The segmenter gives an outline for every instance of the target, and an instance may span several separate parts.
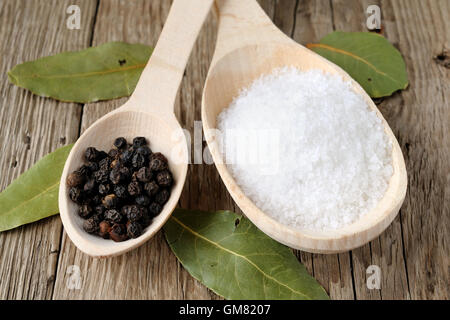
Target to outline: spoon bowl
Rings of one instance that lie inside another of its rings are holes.
[[[296,43],[277,29],[255,1],[223,0],[216,0],[220,21],[216,49],[204,88],[202,103],[202,120],[208,146],[220,175],[232,197],[247,217],[260,229],[274,239],[293,248],[315,253],[335,253],[347,251],[360,246],[375,238],[390,224],[397,214],[405,197],[407,182],[406,169],[402,153],[397,141],[389,126],[367,93],[341,68],[306,48]],[[300,230],[280,223],[263,212],[245,195],[228,170],[219,147],[217,132],[217,117],[243,89],[249,87],[252,82],[264,75],[271,74],[273,70],[290,65],[302,71],[314,69],[338,76],[351,83],[354,91],[363,97],[369,108],[374,111],[382,121],[387,136],[392,143],[392,161],[393,173],[384,196],[378,205],[356,222],[336,230],[321,231],[317,230]]]
[[[99,119],[82,134],[72,149],[66,162],[60,182],[59,197],[60,216],[68,236],[79,249],[90,256],[103,258],[122,254],[143,244],[155,234],[166,222],[177,205],[186,177],[188,161],[188,149],[182,129],[176,118],[173,110],[177,93],[188,58],[196,38],[212,4],[212,0],[174,0],[167,19],[157,44],[147,65],[143,71],[135,90],[129,100],[121,107]],[[89,234],[82,229],[83,219],[77,215],[78,206],[69,199],[66,181],[68,174],[78,169],[83,164],[85,148],[92,146],[100,150],[109,150],[117,137],[124,137],[130,142],[135,136],[142,136],[147,139],[153,152],[161,152],[167,157],[174,180],[170,198],[163,208],[162,212],[154,218],[151,223],[138,238],[117,242]]]
[[[101,118],[84,133],[73,148],[67,160],[62,176],[66,177],[71,172],[76,171],[83,162],[84,152],[88,146],[93,146],[100,150],[109,150],[114,141],[114,137],[124,137],[129,141],[138,136],[146,137],[153,152],[160,152],[167,156],[169,167],[174,177],[174,185],[171,190],[171,196],[160,214],[155,217],[150,225],[140,237],[122,242],[116,242],[86,233],[82,227],[84,219],[77,215],[78,205],[67,199],[68,187],[61,180],[60,193],[64,198],[60,206],[61,216],[66,232],[79,249],[91,256],[105,257],[118,255],[137,247],[152,237],[168,219],[176,206],[182,191],[187,171],[187,148],[184,140],[172,141],[176,133],[182,129],[174,117],[172,121],[168,121],[157,114],[132,110],[124,107]]]

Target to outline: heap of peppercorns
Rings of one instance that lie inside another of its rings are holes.
[[[133,139],[133,145],[128,144],[125,138],[119,137],[114,142],[114,147],[107,153],[91,147],[86,149],[84,156],[87,163],[83,165],[77,170],[68,175],[67,180],[70,199],[79,205],[78,215],[84,219],[83,227],[86,232],[98,235],[106,239],[110,238],[115,241],[122,241],[140,236],[145,228],[150,225],[152,218],[159,214],[170,196],[170,189],[173,183],[172,175],[168,167],[168,161],[162,153],[152,153],[144,137],[137,137]]]

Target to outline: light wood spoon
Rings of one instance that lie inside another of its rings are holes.
[[[61,218],[66,232],[75,245],[83,252],[94,257],[107,257],[121,254],[141,245],[152,237],[168,219],[173,211],[179,199],[186,178],[188,153],[185,139],[180,126],[174,114],[174,105],[177,93],[191,50],[202,25],[211,7],[213,0],[175,0],[173,3],[157,44],[132,96],[124,105],[99,119],[83,133],[72,149],[65,165],[61,179],[59,193],[59,206]],[[169,159],[169,166],[173,174],[175,183],[169,200],[165,205],[162,212],[158,215],[140,237],[122,242],[116,242],[86,233],[82,228],[83,221],[77,214],[78,206],[69,199],[66,184],[67,175],[82,166],[84,150],[91,145],[101,150],[109,150],[115,138],[121,136],[125,137],[128,141],[137,136],[143,136],[147,138],[153,152],[162,152]]]
[[[293,248],[316,253],[334,253],[347,251],[360,246],[377,237],[392,221],[400,209],[406,193],[407,177],[403,155],[396,139],[389,126],[365,91],[342,69],[292,40],[279,30],[254,0],[216,0],[216,5],[219,12],[219,23],[216,47],[204,89],[202,101],[202,119],[207,143],[221,177],[232,197],[248,218],[260,229],[272,238]],[[384,125],[386,134],[392,142],[392,164],[394,172],[385,195],[375,208],[360,219],[352,224],[337,230],[324,232],[308,230],[299,230],[279,223],[260,210],[243,192],[231,175],[224,163],[215,134],[217,116],[238,94],[241,89],[247,87],[263,74],[270,74],[272,70],[284,66],[293,66],[301,70],[319,69],[324,72],[340,76],[345,80],[351,82],[354,90],[364,98],[370,109],[374,110]]]

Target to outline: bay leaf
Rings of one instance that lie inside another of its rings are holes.
[[[371,97],[376,98],[387,96],[398,90],[405,89],[408,85],[407,73],[404,61],[399,51],[389,43],[387,39],[379,34],[367,32],[334,32],[321,39],[320,43],[316,44],[308,44],[307,47],[336,64],[346,71],[349,75],[359,83]]]
[[[253,225],[248,219],[229,211],[208,212],[189,210],[177,209],[164,227],[165,235],[168,243],[174,253],[187,271],[195,278],[219,295],[229,299],[328,299],[326,292],[307,272],[304,266],[300,264],[290,249],[283,245],[271,239]]]
[[[14,228],[24,224],[30,223],[58,213],[58,196],[59,184],[62,172],[65,162],[73,145],[67,145],[45,156],[10,184],[4,191],[0,193],[0,232]]]
[[[75,52],[66,52],[23,63],[14,67],[8,74],[10,82],[18,86],[29,90],[35,94],[45,97],[49,97],[59,100],[69,102],[85,103],[117,98],[131,95],[144,68],[152,52],[151,47],[140,44],[130,44],[122,42],[110,42],[98,46]]]

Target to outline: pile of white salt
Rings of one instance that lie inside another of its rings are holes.
[[[385,132],[381,121],[367,105],[362,97],[353,91],[350,83],[345,82],[338,76],[327,75],[318,70],[304,72],[286,67],[258,79],[242,92],[218,117],[218,127],[225,139],[220,143],[230,172],[243,191],[261,210],[281,223],[300,229],[321,230],[336,229],[354,222],[374,208],[384,194],[393,171],[391,164],[391,144]],[[243,152],[251,155],[243,156]]]

